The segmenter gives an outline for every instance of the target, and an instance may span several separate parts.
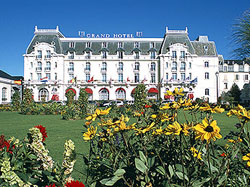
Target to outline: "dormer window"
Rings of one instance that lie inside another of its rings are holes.
[[[86,48],[91,48],[91,43],[89,42],[86,43]]]
[[[102,44],[102,48],[107,48],[107,42],[103,42]]]
[[[150,53],[150,57],[151,59],[155,59],[156,55],[155,51],[151,51]]]
[[[208,47],[206,46],[202,47],[204,48],[204,52],[206,55],[208,51]]]
[[[41,59],[42,57],[42,50],[38,50],[37,53],[37,58]]]
[[[91,52],[89,51],[87,52],[86,53],[86,59],[90,59],[91,57]]]
[[[135,42],[134,44],[134,48],[139,48],[139,42]]]
[[[135,59],[139,59],[140,57],[139,52],[135,52]]]
[[[118,57],[119,59],[123,59],[123,51],[118,51]]]
[[[102,58],[105,59],[107,58],[107,52],[106,51],[102,51]]]
[[[150,48],[155,48],[155,43],[154,42],[150,42]]]
[[[118,48],[122,48],[123,47],[123,43],[122,42],[118,42]]]
[[[75,42],[70,42],[69,45],[70,48],[75,48]]]
[[[74,59],[74,52],[70,52],[69,55],[69,59]]]

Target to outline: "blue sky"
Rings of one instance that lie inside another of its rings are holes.
[[[230,36],[232,32],[232,26],[236,21],[236,19],[241,17],[242,13],[250,7],[250,0],[210,0],[206,1],[196,0],[180,0],[176,1],[172,0],[97,0],[42,0],[27,0],[23,1],[19,0],[11,0],[7,1],[2,1],[0,7],[0,69],[12,75],[23,75],[23,56],[33,36],[35,25],[39,28],[54,28],[58,25],[61,32],[67,37],[78,37],[78,31],[85,31],[89,33],[134,33],[137,31],[143,31],[143,37],[163,37],[166,25],[171,29],[184,29],[188,27],[190,40],[194,40],[200,35],[208,35],[209,40],[215,41],[218,53],[223,55],[225,59],[232,58],[231,53],[233,46],[230,42]]]

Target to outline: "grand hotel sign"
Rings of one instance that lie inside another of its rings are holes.
[[[137,32],[134,34],[126,34],[124,33],[120,34],[122,33],[118,34],[110,34],[100,33],[102,34],[87,33],[84,31],[79,31],[78,34],[80,37],[87,38],[138,38],[142,37],[142,32]]]

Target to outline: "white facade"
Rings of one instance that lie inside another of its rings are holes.
[[[34,36],[24,55],[24,84],[26,88],[32,88],[35,102],[45,98],[48,102],[54,95],[58,95],[59,100],[66,100],[65,93],[68,88],[74,88],[78,97],[80,88],[88,88],[91,100],[114,100],[118,99],[129,100],[133,100],[132,93],[134,88],[140,83],[144,83],[149,92],[148,97],[154,99],[164,98],[164,94],[167,89],[172,90],[176,87],[183,87],[186,93],[194,93],[194,99],[198,97],[209,100],[211,102],[216,102],[219,91],[221,91],[221,82],[217,84],[216,77],[216,73],[219,67],[219,59],[214,42],[208,40],[207,36],[200,36],[196,41],[190,41],[187,30],[181,31],[166,30],[164,38],[66,38],[60,33],[59,29],[37,29],[36,27]],[[40,80],[47,77],[48,81],[44,83]],[[218,79],[221,81],[221,74]]]

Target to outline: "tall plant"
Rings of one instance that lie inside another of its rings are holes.
[[[67,105],[72,105],[74,100],[75,93],[71,90],[69,90],[65,95],[67,98]]]
[[[146,86],[144,84],[140,84],[135,88],[134,99],[134,103],[136,110],[140,110],[143,109],[143,108],[147,102],[147,101],[146,97],[147,99]]]
[[[12,101],[13,109],[16,111],[20,110],[20,104],[21,106],[20,97],[19,91],[15,91],[15,92],[12,97]]]
[[[82,89],[81,87],[79,96],[78,101],[78,105],[81,112],[81,118],[84,118],[86,114],[87,110],[88,100],[88,94],[83,87]]]

